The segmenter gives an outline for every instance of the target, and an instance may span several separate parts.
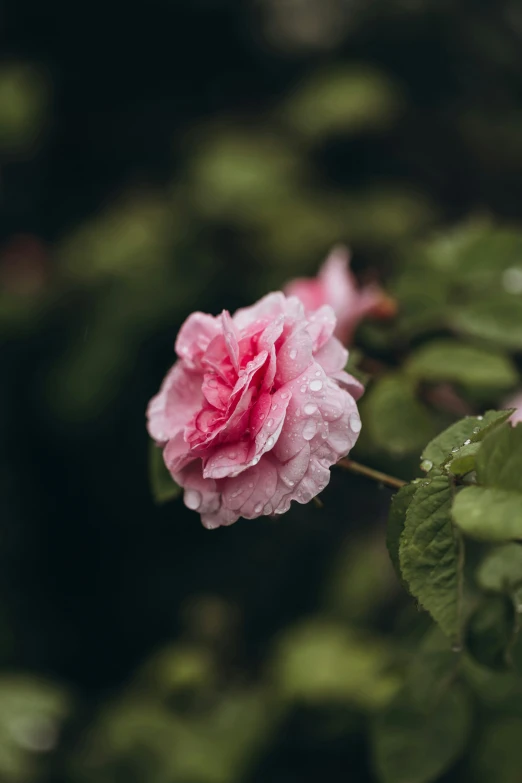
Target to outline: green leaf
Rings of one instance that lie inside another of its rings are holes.
[[[475,749],[471,759],[471,780],[475,783],[520,783],[522,764],[522,745],[520,741],[522,734],[522,717],[504,716],[493,713],[489,718],[489,722],[478,737]]]
[[[466,646],[468,651],[479,664],[495,670],[505,670],[508,666],[508,650],[513,635],[514,615],[513,607],[510,601],[503,596],[489,596],[484,598],[471,617],[468,624],[466,636]]]
[[[470,472],[475,469],[476,455],[480,447],[480,443],[468,443],[461,448],[444,464],[444,468],[450,472],[453,476],[462,476]]]
[[[379,716],[375,724],[372,738],[374,761],[378,780],[382,783],[429,783],[438,779],[463,753],[468,739],[471,713],[467,696],[462,687],[456,686],[441,696],[434,708],[427,713],[405,698],[395,700],[390,707]]]
[[[458,549],[450,514],[452,499],[452,486],[449,477],[436,475],[420,483],[406,513],[406,520],[399,548],[401,572],[412,594],[431,615],[446,635],[456,640],[459,632],[458,593]]]
[[[399,456],[418,451],[422,448],[423,444],[435,434],[435,425],[428,411],[417,398],[415,394],[415,385],[407,378],[398,374],[391,374],[377,381],[370,389],[364,401],[363,414],[370,437],[374,444],[385,451]]]
[[[321,139],[332,134],[360,132],[367,129],[386,127],[395,117],[400,104],[400,97],[394,84],[383,74],[377,70],[359,66],[352,66],[321,72],[317,72],[294,91],[283,109],[284,117],[293,128],[311,139]]]
[[[494,547],[483,560],[477,571],[477,581],[482,588],[495,592],[512,594],[517,587],[522,584],[522,546],[515,543],[510,543],[500,546]]]
[[[452,513],[454,520],[459,527],[467,536],[480,540],[494,542],[500,542],[518,539],[522,539],[522,493],[483,487],[474,486],[465,488],[458,493],[453,504]]]
[[[364,710],[382,709],[396,693],[399,682],[397,676],[389,671],[390,663],[390,647],[381,640],[350,629],[344,624],[332,623],[320,616],[316,619],[312,618],[290,628],[279,638],[271,664],[271,671],[279,696],[285,700],[310,704],[343,703],[353,704]]]
[[[174,481],[164,463],[162,449],[156,446],[154,442],[150,440],[149,453],[149,477],[151,493],[156,504],[162,504],[180,496],[182,489]]]
[[[508,294],[492,300],[489,297],[481,300],[473,300],[455,310],[452,319],[452,325],[457,332],[470,336],[481,338],[509,349],[517,350],[522,348],[522,298]]]
[[[464,533],[474,538],[489,541],[505,541],[522,538],[522,425],[512,427],[508,424],[488,434],[484,440],[476,457],[476,467],[477,481],[481,486],[467,487],[457,495],[452,512],[455,520]]]
[[[482,416],[464,418],[452,425],[441,433],[429,443],[422,453],[422,459],[432,463],[433,466],[442,464],[451,452],[467,445],[466,441],[479,442],[487,434],[509,418],[513,410],[499,411],[490,410]]]
[[[433,625],[423,638],[412,659],[408,665],[404,689],[412,703],[425,710],[435,707],[441,695],[441,691],[449,687],[455,679],[461,659],[459,653],[453,650],[447,637],[443,634],[438,626]]]
[[[498,352],[450,340],[440,340],[424,345],[412,354],[405,367],[407,373],[418,380],[435,382],[446,381],[491,390],[506,390],[516,385],[518,378],[517,370],[510,358]]]
[[[490,434],[484,441],[476,460],[477,475],[478,483],[505,490],[511,490],[522,493],[522,424],[515,427],[507,425]]]
[[[412,482],[401,488],[392,498],[387,525],[387,529],[386,542],[391,561],[398,576],[402,580],[399,555],[400,539],[405,525],[406,517],[406,513],[413,498],[419,486],[417,482]]]

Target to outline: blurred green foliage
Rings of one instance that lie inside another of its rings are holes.
[[[397,318],[360,325],[350,360],[368,387],[360,405],[364,427],[353,457],[408,480],[431,470],[456,449],[446,471],[459,476],[475,466],[480,439],[496,417],[475,418],[520,386],[522,337],[521,118],[521,20],[516,2],[485,3],[474,8],[428,0],[364,3],[339,0],[265,0],[232,10],[227,0],[188,0],[122,13],[114,6],[92,7],[80,23],[66,11],[43,15],[38,3],[7,1],[6,34],[11,39],[0,68],[0,161],[3,239],[0,248],[0,300],[2,439],[0,567],[0,779],[6,783],[313,783],[317,780],[398,783],[456,781],[513,783],[520,777],[521,680],[506,664],[504,630],[491,628],[488,600],[505,607],[509,636],[520,604],[518,544],[508,543],[484,553],[476,543],[467,551],[477,593],[471,591],[468,648],[459,656],[435,632],[394,575],[384,544],[390,492],[335,470],[321,510],[302,506],[277,521],[257,520],[209,535],[180,501],[157,507],[148,485],[144,409],[172,361],[174,334],[190,311],[241,307],[296,275],[314,274],[332,244],[349,243],[360,280],[377,281],[398,301]],[[397,567],[402,526],[412,497],[397,496],[387,543]],[[519,509],[519,490],[494,485],[485,492],[506,491]],[[163,482],[152,489],[163,500],[177,488]],[[465,414],[466,419],[426,447],[428,441]]]

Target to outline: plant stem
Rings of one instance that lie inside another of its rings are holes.
[[[338,461],[336,464],[341,467],[349,471],[366,477],[396,489],[399,489],[407,484],[408,482],[370,468],[352,460],[345,458]]]

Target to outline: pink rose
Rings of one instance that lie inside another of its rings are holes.
[[[324,305],[330,305],[333,309],[337,319],[335,334],[344,344],[348,344],[360,320],[369,315],[382,318],[391,317],[396,313],[395,301],[389,297],[377,286],[368,286],[360,289],[353,274],[349,269],[350,253],[346,248],[340,246],[333,249],[321,268],[316,278],[298,278],[287,284],[284,290],[286,295],[298,297],[303,303],[307,311],[312,311]]]
[[[521,422],[522,422],[522,392],[519,392],[507,400],[503,405],[503,409],[516,408],[509,420],[513,426]]]
[[[292,500],[305,504],[326,487],[330,477],[329,467],[347,454],[356,442],[361,426],[356,400],[364,388],[343,370],[349,354],[333,335],[336,321],[332,308],[326,306],[306,315],[301,301],[274,292],[250,307],[238,310],[232,318],[226,310],[218,317],[195,312],[183,324],[174,347],[179,358],[168,373],[157,396],[150,401],[147,412],[149,434],[162,447],[165,463],[175,481],[184,488],[185,506],[199,512],[206,528],[233,524],[240,516],[250,519],[263,515],[286,513]]]

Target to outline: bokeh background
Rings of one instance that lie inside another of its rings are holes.
[[[419,455],[427,440],[457,416],[498,404],[518,386],[517,352],[522,350],[522,240],[518,230],[522,199],[522,8],[517,0],[453,2],[446,0],[154,0],[147,4],[97,3],[83,4],[6,0],[2,10],[0,77],[0,422],[0,780],[6,783],[296,783],[376,780],[368,736],[372,719],[390,702],[409,666],[411,652],[428,624],[399,586],[388,560],[383,535],[391,491],[335,470],[321,508],[297,506],[282,518],[254,520],[209,533],[180,501],[157,506],[149,488],[145,407],[172,361],[174,336],[194,308],[213,313],[245,305],[297,275],[314,274],[333,243],[349,243],[360,280],[379,280],[399,301],[399,316],[390,324],[365,323],[357,333],[353,359],[364,377],[377,375],[362,406],[368,421],[357,457],[408,479],[418,474]],[[446,779],[490,782],[498,760],[505,737],[520,736],[522,714],[509,707],[505,733],[485,744],[480,765],[464,758]]]

